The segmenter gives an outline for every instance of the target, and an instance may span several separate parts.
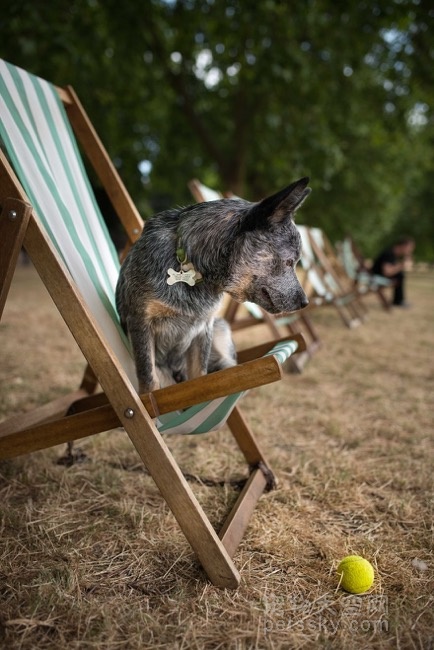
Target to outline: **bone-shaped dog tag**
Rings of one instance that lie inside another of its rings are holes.
[[[176,271],[170,267],[167,272],[168,272],[169,276],[167,279],[167,284],[172,285],[179,282],[185,282],[190,286],[194,286],[196,282],[195,278],[196,276],[196,272],[193,268],[185,272],[183,271]]]

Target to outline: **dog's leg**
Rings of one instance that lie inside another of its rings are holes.
[[[149,392],[160,388],[160,382],[156,372],[155,363],[155,348],[154,335],[152,329],[149,324],[137,318],[130,317],[127,324],[129,337],[131,342],[135,361],[137,378],[138,378],[140,392]]]
[[[187,369],[188,379],[192,379],[207,374],[212,342],[212,322],[206,324],[202,331],[198,333],[192,342],[187,353]]]
[[[222,318],[217,318],[214,323],[213,332],[212,345],[208,365],[208,374],[226,368],[231,367],[237,364],[236,352],[231,333],[231,328],[227,321]]]

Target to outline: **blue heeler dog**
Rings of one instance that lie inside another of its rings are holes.
[[[228,323],[215,316],[225,291],[238,302],[251,301],[273,314],[298,310],[309,303],[294,271],[301,252],[301,239],[292,218],[309,193],[308,178],[302,178],[274,195],[256,203],[241,200],[225,199],[197,204],[186,208],[169,210],[156,215],[148,220],[141,236],[130,250],[122,266],[116,292],[116,302],[122,325],[131,340],[140,391],[146,392],[237,364]]]

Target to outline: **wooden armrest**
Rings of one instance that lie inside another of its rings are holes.
[[[120,426],[121,422],[103,392],[76,400],[69,409],[68,416],[56,417],[37,424],[31,421],[17,417],[6,423],[0,437],[0,458],[7,458],[64,442],[75,440]],[[236,366],[152,392],[139,395],[150,416],[154,418],[161,414],[183,409],[196,404],[243,391],[281,379],[283,374],[282,368],[273,355],[249,361]]]
[[[283,375],[280,365],[273,356],[256,359],[210,374],[167,387],[153,392],[152,397],[160,414],[166,413],[243,391],[279,380]],[[148,395],[140,395],[141,399],[148,410],[151,405],[147,403]]]
[[[281,366],[273,356],[264,357],[277,343],[285,341],[290,337],[283,337],[282,339],[269,342],[238,352],[239,364],[233,367],[145,394],[140,396],[151,417],[188,407],[236,392],[240,392],[279,380],[282,376]],[[101,409],[101,417],[109,406],[106,394],[102,393],[82,397],[82,390],[29,413],[12,417],[0,424],[0,436],[6,436],[14,432],[57,420],[67,412],[69,418],[81,413]],[[293,334],[290,338],[297,341],[299,346],[297,352],[307,349],[302,334]]]
[[[214,399],[236,392],[240,392],[246,390],[279,380],[282,376],[281,366],[273,356],[266,357],[262,356],[270,351],[277,343],[289,340],[296,340],[299,346],[297,352],[306,350],[306,344],[302,334],[298,333],[278,340],[272,341],[238,352],[239,364],[233,367],[151,392],[139,395],[143,403],[152,417]],[[78,400],[72,405],[70,411],[71,415],[90,409],[94,409],[106,405],[108,401],[104,393],[100,393]]]
[[[252,360],[214,373],[159,389],[150,393],[144,393],[139,396],[151,417],[156,417],[161,414],[186,408],[190,406],[222,397],[234,393],[240,392],[281,379],[283,373],[280,365],[274,357],[270,356]],[[88,410],[102,410],[108,407],[108,401],[104,392],[75,401],[69,412],[71,417]]]
[[[214,399],[236,392],[240,392],[246,390],[279,380],[282,376],[281,366],[273,356],[264,357],[277,343],[289,340],[296,340],[299,346],[297,351],[303,351],[307,348],[302,334],[295,334],[290,337],[284,337],[280,340],[272,341],[238,352],[239,364],[230,368],[154,391],[155,392],[140,394],[143,403],[152,417]],[[105,406],[108,402],[104,392],[76,401],[69,410],[71,415],[93,408]]]

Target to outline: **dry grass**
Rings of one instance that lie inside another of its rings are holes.
[[[314,315],[324,345],[300,376],[288,376],[280,383],[253,391],[243,400],[242,407],[263,445],[279,478],[279,488],[262,498],[235,558],[243,576],[239,590],[222,592],[208,583],[151,479],[141,469],[136,454],[123,431],[113,431],[81,442],[89,461],[66,468],[55,463],[63,451],[61,447],[0,463],[0,646],[8,649],[173,648],[433,648],[433,393],[434,306],[433,273],[419,273],[409,279],[413,308],[387,315],[373,296],[368,299],[369,321],[356,330],[346,330],[331,308]],[[77,386],[83,367],[81,356],[30,267],[19,269],[1,326],[1,418]],[[170,439],[169,443],[184,470],[204,477],[229,478],[242,469],[227,431],[199,438]],[[376,567],[376,580],[369,594],[351,597],[338,588],[335,571],[339,558],[351,552],[366,556]],[[191,485],[216,525],[236,495],[230,486]]]

